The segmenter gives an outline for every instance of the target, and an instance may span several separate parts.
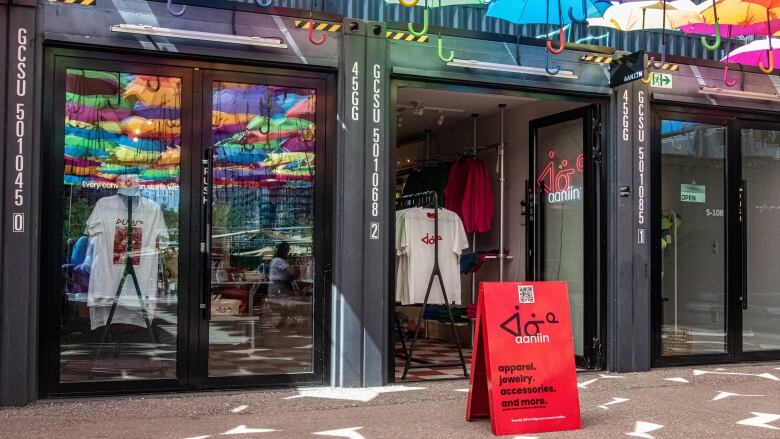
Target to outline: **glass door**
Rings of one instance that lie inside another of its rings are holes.
[[[596,220],[595,185],[594,170],[588,165],[592,151],[592,126],[594,106],[575,110],[532,121],[530,125],[532,140],[531,156],[533,189],[533,205],[532,225],[529,229],[529,278],[536,280],[562,280],[568,282],[568,287],[577,367],[588,368],[598,367],[596,342],[597,326],[597,307],[595,281],[596,263]]]
[[[727,232],[730,218],[727,178],[728,129],[725,120],[694,118],[684,114],[671,113],[662,115],[656,123],[659,128],[660,174],[660,272],[660,315],[656,324],[660,338],[660,355],[665,363],[670,364],[698,361],[725,361],[731,354],[728,290],[729,243]]]
[[[47,75],[51,92],[46,98],[51,112],[46,114],[44,181],[44,238],[41,310],[43,346],[41,351],[42,393],[46,395],[182,388],[186,380],[186,317],[187,277],[182,275],[181,262],[187,259],[189,234],[180,227],[190,221],[185,201],[189,196],[187,166],[182,166],[191,156],[191,70],[139,63],[114,62],[56,56]]]
[[[294,384],[323,384],[326,328],[324,315],[330,242],[326,219],[330,214],[325,145],[332,119],[332,75],[306,72],[259,74],[204,69],[206,64],[172,67],[151,58],[106,54],[100,61],[78,51],[55,50],[45,76],[50,85],[44,106],[53,110],[45,115],[43,179],[44,199],[41,317],[41,396],[99,394]]]
[[[323,383],[323,250],[325,241],[323,220],[324,216],[325,86],[322,80],[213,71],[206,71],[202,73],[204,121],[203,140],[203,192],[200,201],[203,208],[204,224],[202,235],[204,285],[201,304],[199,380],[202,386],[224,386],[248,384]]]
[[[743,123],[740,130],[741,150],[741,180],[740,184],[741,204],[743,215],[741,219],[741,272],[742,276],[740,301],[741,357],[745,359],[780,359],[780,271],[776,265],[780,257],[780,197],[777,192],[780,187],[780,131],[775,124]]]

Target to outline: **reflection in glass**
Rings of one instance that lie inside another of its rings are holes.
[[[176,78],[68,68],[66,82],[63,194],[62,263],[63,283],[60,337],[60,381],[65,382],[100,380],[158,379],[176,377],[179,179],[180,165],[180,100],[181,80]]]
[[[211,318],[209,326],[209,376],[231,376],[313,372],[313,274],[315,135],[315,90],[217,81],[213,85],[212,130],[213,134],[211,228]]]
[[[662,329],[662,354],[666,356],[723,353],[727,350],[727,336],[725,271],[726,263],[725,230],[726,225],[725,170],[726,127],[684,121],[664,120],[661,126],[662,152],[661,227],[662,283],[663,318]]]
[[[746,269],[747,307],[743,312],[743,351],[780,350],[780,272],[776,263],[780,258],[780,197],[777,192],[780,187],[780,131],[776,130],[742,129],[742,177],[745,182],[746,196]]]
[[[569,299],[571,312],[575,352],[577,356],[584,356],[584,327],[584,189],[583,123],[582,118],[538,129],[537,139],[537,171],[536,192],[539,199],[538,217],[543,223],[541,229],[543,246],[541,258],[540,272],[542,280],[562,280],[568,283]]]

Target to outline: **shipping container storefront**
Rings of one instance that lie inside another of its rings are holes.
[[[42,290],[56,292],[63,300],[42,303],[42,337],[50,342],[40,358],[49,394],[98,391],[124,380],[123,389],[175,388],[190,380],[203,387],[290,382],[323,383],[324,295],[320,265],[327,261],[330,222],[325,197],[329,172],[327,132],[331,81],[330,75],[253,67],[183,63],[165,64],[167,60],[51,49],[46,82],[54,85],[44,105],[52,110],[45,117],[44,170],[43,217],[51,219],[43,226]],[[276,255],[301,271],[294,290],[278,278],[267,278],[263,269]],[[130,248],[135,260],[128,265],[123,248]]]
[[[182,18],[170,14],[163,3],[135,1],[121,7],[47,4],[37,8],[42,20],[35,47],[41,59],[38,122],[31,121],[30,132],[41,146],[27,152],[41,168],[29,177],[37,204],[29,210],[30,251],[32,296],[14,298],[36,318],[18,315],[5,318],[30,327],[31,360],[16,359],[22,379],[4,384],[8,401],[65,396],[299,385],[379,385],[396,380],[394,359],[394,205],[400,119],[397,107],[425,88],[437,99],[455,99],[465,115],[477,111],[468,96],[483,96],[485,123],[495,123],[499,105],[507,105],[508,124],[526,127],[506,137],[508,164],[526,169],[507,179],[505,223],[515,260],[496,261],[509,279],[572,278],[577,311],[578,359],[582,368],[601,368],[607,359],[595,343],[605,339],[606,313],[599,238],[601,173],[598,155],[606,142],[593,129],[609,111],[610,93],[601,63],[581,60],[587,52],[571,51],[560,58],[564,76],[542,75],[544,49],[533,40],[515,46],[534,73],[518,80],[516,74],[448,66],[436,57],[436,38],[397,41],[382,23],[366,23],[322,15],[311,34],[300,11],[284,10],[290,16],[261,14],[254,10],[213,10],[190,6]],[[508,46],[506,42],[451,36],[446,43],[470,58]],[[550,163],[557,160],[575,175],[560,191]],[[230,38],[241,33],[269,37],[256,45]],[[464,286],[497,277],[488,272],[463,278]],[[528,193],[529,180],[550,181],[539,194]],[[534,263],[536,250],[524,244],[529,238],[550,260]],[[496,143],[495,131],[478,138],[481,144]],[[533,102],[541,109],[526,115],[521,105]],[[539,212],[538,221],[524,217],[523,210]],[[495,235],[477,237],[486,248]],[[572,144],[555,133],[564,127]],[[30,15],[33,8],[13,7]],[[566,211],[565,221],[553,214]]]
[[[455,211],[457,242],[453,244],[445,290],[464,317],[455,324],[465,362],[470,363],[471,325],[467,313],[481,281],[564,280],[568,281],[578,368],[630,372],[671,364],[778,358],[776,308],[780,300],[771,288],[772,164],[778,154],[776,103],[700,93],[700,85],[715,86],[718,69],[680,58],[657,72],[669,75],[672,89],[638,81],[610,89],[608,64],[617,56],[612,49],[580,45],[548,58],[540,40],[433,29],[423,37],[412,36],[398,23],[368,22],[319,13],[301,10],[239,4],[227,9],[190,6],[179,17],[158,1],[130,0],[86,5],[30,1],[28,5],[0,5],[0,31],[9,38],[0,109],[5,131],[0,318],[0,404],[23,404],[39,398],[154,392],[323,385],[355,387],[429,379],[404,368],[425,292],[400,275],[407,223],[398,219],[409,213],[399,197],[420,192],[442,192],[442,206]],[[493,212],[475,219],[448,205],[450,179],[460,186],[469,180],[451,173],[465,162],[480,168],[480,212]],[[439,345],[449,357],[459,358],[455,338],[440,313],[421,320],[418,349]],[[778,78],[744,72],[744,90],[777,95]],[[407,232],[426,245],[440,241],[426,228]],[[441,378],[464,376],[458,366],[442,368]],[[412,264],[427,281],[430,259]]]
[[[704,63],[698,66],[681,64],[679,70],[670,76],[675,86],[669,89],[652,88],[652,195],[655,200],[652,215],[654,226],[653,245],[654,364],[665,365],[780,359],[780,296],[776,287],[778,278],[772,262],[776,260],[777,220],[775,216],[777,159],[780,155],[780,115],[778,104],[779,81],[777,76],[755,72],[744,73],[732,66],[733,87],[724,85],[722,66]]]
[[[255,13],[261,9],[223,10],[189,7],[181,18],[167,11],[165,3],[134,1],[121,4],[52,4],[2,6],[9,15],[15,55],[19,54],[19,77],[9,77],[10,105],[21,129],[6,132],[20,148],[8,157],[24,163],[4,188],[17,199],[5,197],[13,230],[5,236],[3,322],[3,402],[16,403],[41,397],[297,385],[322,385],[330,382],[330,267],[332,255],[338,75],[341,23],[328,21],[325,35],[311,43],[299,10],[282,17]],[[12,351],[29,353],[19,356],[4,354]]]
[[[601,127],[608,126],[611,90],[606,86],[603,63],[609,56],[600,57],[601,63],[583,60],[587,52],[572,50],[558,57],[561,76],[549,75],[544,70],[544,47],[526,39],[520,45],[503,40],[471,39],[439,35],[445,54],[451,50],[455,59],[443,63],[427,45],[403,40],[388,43],[388,69],[392,76],[391,107],[395,117],[390,123],[396,243],[391,249],[390,301],[396,304],[391,323],[396,382],[463,376],[457,344],[469,365],[473,322],[470,318],[481,281],[568,280],[577,365],[583,369],[606,368],[606,291],[603,274],[606,245],[602,245],[604,210],[602,152],[607,140]],[[455,224],[453,230],[440,225],[440,264],[447,301],[456,313],[457,340],[447,319],[441,287],[434,286],[425,310],[421,309],[433,263],[430,251],[434,224],[410,225],[418,210],[404,201],[426,191],[437,192],[445,225]],[[480,186],[462,198],[454,188],[467,185],[471,177],[459,172],[465,167],[484,169]],[[415,351],[410,350],[416,327],[421,327]],[[448,360],[451,365],[431,368],[430,363]],[[522,53],[522,65],[517,65],[516,53]],[[405,360],[410,353],[413,358],[408,369]],[[491,70],[497,66],[509,69],[505,72]],[[458,265],[449,271],[447,264]],[[474,217],[467,211],[480,212]]]

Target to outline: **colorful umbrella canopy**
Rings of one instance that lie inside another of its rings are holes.
[[[643,1],[620,3],[614,4],[604,12],[604,17],[588,18],[588,26],[608,27],[623,31],[630,31],[660,29],[675,29],[689,24],[703,21],[697,10],[696,5],[689,0],[679,0],[666,3],[666,13],[664,13],[664,0],[653,0],[649,1]]]
[[[744,46],[740,47],[729,53],[723,61],[727,59],[731,62],[747,65],[756,66],[767,65],[771,62],[770,57],[780,56],[780,38],[773,38],[754,41]]]

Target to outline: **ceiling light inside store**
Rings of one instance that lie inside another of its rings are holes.
[[[281,38],[272,38],[252,36],[242,36],[225,34],[194,31],[167,28],[143,25],[122,24],[111,26],[111,31],[115,32],[139,34],[151,36],[158,36],[196,40],[237,44],[275,48],[282,48],[286,49],[288,47]]]
[[[414,114],[418,116],[422,116],[426,110],[431,111],[435,111],[439,113],[447,112],[458,113],[462,113],[465,111],[462,109],[454,108],[438,107],[426,106],[419,102],[413,101],[408,104],[397,105],[397,111],[400,113],[408,109]]]
[[[701,94],[722,96],[729,97],[756,100],[771,101],[780,102],[780,95],[776,94],[761,93],[738,90],[734,90],[710,87],[700,85],[698,93]]]
[[[560,70],[557,75],[551,75],[543,68],[513,65],[485,62],[473,60],[466,60],[456,58],[446,64],[449,66],[498,71],[545,76],[554,76],[569,79],[578,79],[578,77],[572,70]]]
[[[412,102],[412,113],[418,116],[422,116],[424,115],[425,107],[423,107],[420,103],[416,102]]]

